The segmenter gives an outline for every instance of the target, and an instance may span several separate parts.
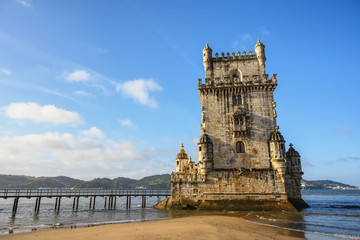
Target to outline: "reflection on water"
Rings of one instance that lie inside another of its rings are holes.
[[[303,210],[302,212],[288,212],[284,211],[278,212],[274,212],[270,211],[266,212],[249,212],[244,218],[251,221],[267,225],[277,226],[283,228],[293,229],[305,232],[305,239],[360,239],[360,190],[328,190],[303,190],[302,193],[303,198],[311,207]],[[319,235],[315,233],[326,233],[326,235]]]
[[[126,210],[126,198],[117,198],[117,210],[104,210],[104,199],[100,198],[97,200],[95,210],[89,210],[89,204],[88,199],[80,197],[79,212],[72,212],[72,199],[68,199],[64,198],[61,203],[61,209],[57,215],[54,211],[54,199],[43,198],[39,214],[34,216],[34,209],[35,199],[20,199],[17,215],[13,218],[11,215],[13,200],[9,199],[0,199],[0,234],[8,234],[11,227],[15,233],[20,232],[28,232],[34,230],[54,228],[65,228],[84,227],[105,224],[145,221],[168,218],[174,218],[195,215],[229,215],[244,218],[245,220],[261,224],[275,226],[281,229],[281,233],[285,235],[292,234],[292,236],[301,237],[308,239],[342,239],[347,238],[356,239],[360,239],[360,190],[307,190],[303,192],[303,198],[311,207],[301,212],[273,211],[242,212],[196,211],[187,210],[169,211],[159,210],[151,208],[159,200],[155,197],[147,198],[147,208],[141,209],[141,197],[132,198],[132,209]],[[315,233],[327,233],[327,235],[320,235]],[[298,232],[287,231],[291,229]]]
[[[104,198],[97,198],[95,210],[89,210],[89,203],[87,198],[80,198],[79,207],[78,212],[73,212],[72,207],[72,198],[63,198],[61,202],[60,213],[54,212],[55,199],[43,198],[41,204],[39,215],[34,214],[35,198],[31,199],[20,198],[17,214],[12,216],[13,199],[0,199],[0,235],[8,234],[9,229],[13,229],[14,233],[23,232],[28,232],[34,230],[56,228],[67,228],[82,227],[106,224],[153,220],[172,217],[167,211],[161,211],[150,208],[158,202],[157,197],[147,197],[147,208],[141,209],[141,197],[133,197],[132,202],[131,209],[126,210],[126,198],[117,198],[117,209],[113,210],[104,209]]]

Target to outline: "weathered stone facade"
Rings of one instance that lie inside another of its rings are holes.
[[[182,145],[180,151],[176,158],[176,172],[172,172],[171,181],[172,197],[159,204],[157,208],[189,208],[212,209],[290,209],[307,207],[306,203],[301,199],[300,182],[302,174],[300,156],[291,145],[289,151],[285,152],[285,141],[276,123],[276,105],[273,94],[277,84],[276,73],[270,79],[265,71],[265,47],[259,40],[254,48],[256,54],[243,52],[238,54],[230,53],[212,56],[212,50],[207,43],[203,51],[203,63],[205,70],[205,82],[198,80],[202,114],[201,137],[198,143],[198,163],[190,161]]]

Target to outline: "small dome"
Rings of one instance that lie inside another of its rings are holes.
[[[205,133],[200,137],[199,144],[207,143],[211,143],[211,140],[209,136]]]
[[[258,46],[265,47],[263,43],[260,42],[259,37],[257,43],[254,48],[256,48]]]
[[[291,142],[289,146],[290,146],[290,147],[287,153],[286,152],[287,156],[301,157],[300,156],[300,154],[293,148],[293,144]]]
[[[271,141],[284,141],[284,139],[280,132],[279,131],[278,132],[279,128],[277,125],[275,129],[277,129],[272,133],[271,137]]]
[[[178,153],[176,158],[179,159],[188,159],[188,156],[185,152],[183,144],[181,144],[181,148],[179,152],[180,153]]]
[[[207,41],[205,48],[204,47],[203,51],[208,50],[212,50],[209,45]]]

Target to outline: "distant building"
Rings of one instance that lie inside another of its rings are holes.
[[[198,164],[190,160],[182,145],[176,159],[176,171],[171,174],[171,198],[164,201],[156,207],[161,208],[188,208],[211,209],[295,209],[299,209],[309,206],[302,200],[300,191],[302,174],[300,156],[291,143],[289,149],[286,153],[284,137],[280,133],[276,121],[276,105],[273,94],[277,84],[276,74],[272,75],[271,80],[265,70],[265,47],[259,40],[254,48],[255,54],[251,51],[247,54],[243,52],[212,55],[212,50],[207,43],[203,51],[203,63],[205,70],[205,83],[199,78],[198,83],[202,114],[201,135],[198,144]]]

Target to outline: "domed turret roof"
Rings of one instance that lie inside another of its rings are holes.
[[[264,44],[260,42],[259,37],[257,43],[254,48],[256,48],[258,46],[264,47]]]
[[[211,140],[209,136],[205,133],[204,132],[200,138],[199,142],[200,144],[205,143],[211,143]]]
[[[276,126],[275,130],[272,134],[271,137],[271,141],[284,141],[284,139],[280,132],[279,131],[278,132],[279,128],[280,127]]]
[[[182,142],[181,147],[181,148],[179,152],[180,153],[178,153],[176,158],[179,159],[188,159],[188,156],[185,152],[184,147]]]
[[[204,46],[204,48],[203,51],[208,50],[212,51],[212,50],[209,45],[207,41],[205,48]]]
[[[288,156],[291,156],[300,157],[300,154],[293,148],[293,144],[291,142],[289,146],[290,146],[290,147],[287,153]]]

